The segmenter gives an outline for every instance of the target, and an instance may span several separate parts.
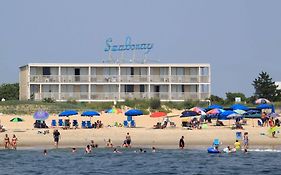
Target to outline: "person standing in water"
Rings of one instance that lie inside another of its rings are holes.
[[[60,132],[58,130],[54,130],[53,135],[56,149],[57,147],[58,149],[58,145],[60,136]]]
[[[245,132],[243,138],[244,147],[244,151],[247,152],[249,144],[248,133],[249,132]]]
[[[5,134],[4,143],[4,147],[5,149],[9,149],[10,141],[9,136],[8,138],[8,134]]]
[[[15,137],[15,133],[12,138],[12,145],[13,149],[15,149],[16,151],[17,145],[17,140],[18,140],[16,136]]]
[[[180,149],[184,149],[185,145],[184,138],[184,136],[182,136],[179,142],[179,147]]]

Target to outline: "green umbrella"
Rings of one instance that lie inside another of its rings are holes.
[[[10,122],[21,122],[25,121],[21,118],[18,117],[11,119]]]

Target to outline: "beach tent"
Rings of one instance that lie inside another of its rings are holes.
[[[248,107],[241,104],[235,104],[230,107],[232,110],[242,110],[246,111],[250,109]]]

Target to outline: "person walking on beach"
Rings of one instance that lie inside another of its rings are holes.
[[[126,136],[126,141],[127,147],[131,147],[131,137],[128,132]]]
[[[248,132],[245,132],[244,135],[243,139],[244,147],[244,151],[247,152],[249,143],[248,134]]]
[[[12,138],[12,144],[11,144],[14,150],[15,149],[16,151],[17,145],[17,140],[18,140],[16,136],[15,137],[15,133]]]
[[[182,136],[179,142],[179,147],[180,149],[184,149],[185,145],[184,138],[184,136]]]
[[[5,149],[9,149],[10,141],[9,136],[8,138],[8,134],[5,134],[4,143],[4,147]]]
[[[54,130],[53,135],[56,149],[57,147],[58,149],[58,145],[60,136],[60,132],[58,130]]]

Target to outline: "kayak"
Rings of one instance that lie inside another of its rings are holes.
[[[216,150],[214,147],[210,147],[207,149],[208,153],[220,153],[220,151]]]

